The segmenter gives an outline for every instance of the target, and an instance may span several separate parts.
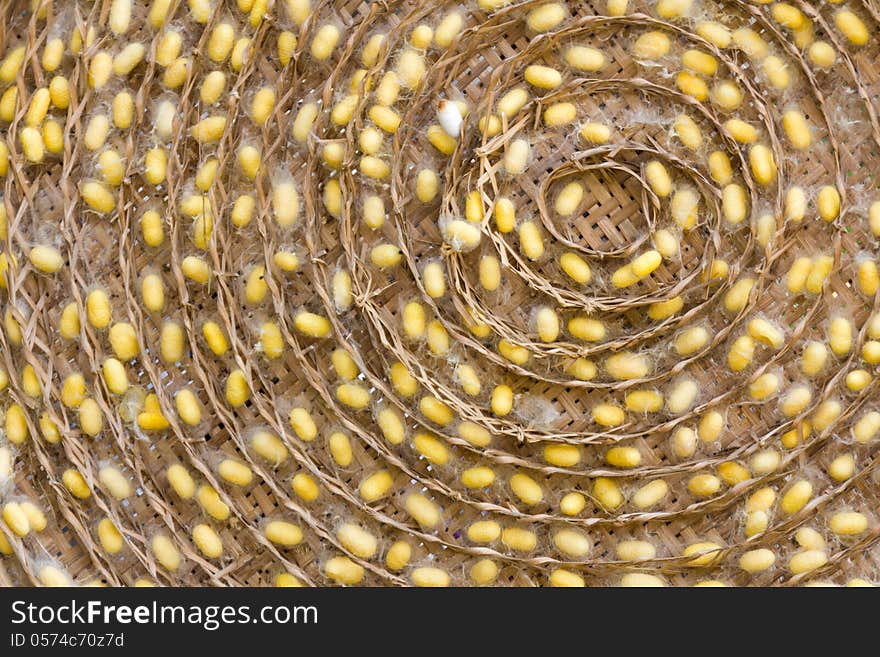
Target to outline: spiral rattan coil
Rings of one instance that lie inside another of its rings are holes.
[[[100,2],[36,0],[2,2],[0,114],[4,153],[0,365],[3,584],[318,585],[640,585],[862,583],[877,579],[877,411],[876,238],[880,230],[879,8],[874,0],[775,3],[615,0],[591,2],[322,2],[314,0],[108,0]],[[465,118],[457,139],[437,123],[440,101]],[[663,257],[640,274],[620,268],[655,248]],[[137,340],[132,354],[110,337],[128,324]],[[236,400],[227,382],[237,370],[249,392]],[[207,342],[204,323],[215,322],[225,340]],[[102,317],[98,289],[108,294],[110,318]],[[125,368],[122,385],[107,366]],[[570,208],[557,201],[568,185]],[[800,116],[809,132],[790,128]]]

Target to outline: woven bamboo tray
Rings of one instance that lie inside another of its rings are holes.
[[[877,296],[863,263],[878,257],[869,214],[880,188],[880,6],[873,0],[776,5],[741,2],[516,2],[479,0],[457,3],[262,0],[3,2],[0,26],[3,162],[1,349],[2,584],[282,585],[779,585],[867,583],[878,576],[876,413]],[[659,230],[671,231],[678,251],[625,289],[613,285],[613,272],[653,247]],[[789,270],[797,258],[833,257],[830,274],[791,292]],[[709,97],[682,84],[683,54],[692,48],[712,58],[700,75]],[[369,394],[362,409],[345,404],[338,349],[357,364],[354,393]],[[748,212],[739,224],[725,217],[722,187],[732,181],[744,189]],[[440,100],[460,102],[465,118],[457,140],[437,126]],[[673,196],[685,189],[701,199],[694,226],[682,231]],[[810,144],[795,148],[782,121],[788,110],[800,111],[809,126]],[[390,104],[400,126],[376,129],[377,110],[395,78],[405,83]],[[600,49],[603,65],[577,71],[566,57],[573,45]],[[765,181],[749,160],[754,143],[768,146],[778,171]],[[274,434],[285,458],[270,462],[252,447],[257,432]],[[591,281],[577,284],[559,266],[565,252],[589,264]],[[139,349],[121,355],[109,337],[120,322],[132,326]],[[648,180],[652,159],[667,167],[675,192],[664,198]],[[105,361],[116,356],[125,367],[128,390],[113,392],[104,373]],[[559,86],[538,88],[523,77],[533,64],[560,72]],[[684,356],[673,346],[685,330],[705,327],[706,343]],[[504,164],[517,139],[530,144],[525,172],[513,175]],[[529,258],[518,235],[526,222],[539,229],[544,254]],[[449,238],[451,220],[479,226],[475,249]],[[86,308],[96,289],[107,292],[111,318],[103,327]],[[635,355],[643,369],[627,380],[606,365],[616,355]],[[805,374],[801,356],[811,340],[824,345],[825,366]],[[555,200],[569,182],[584,192],[569,216],[560,216]],[[571,335],[569,321],[576,316],[602,322],[592,342]],[[238,369],[248,385],[247,402],[236,406],[227,397],[228,379]],[[819,189],[838,189],[840,212],[819,218]],[[728,155],[732,180],[713,179],[708,159],[715,150]],[[513,202],[516,226],[503,233],[494,212],[501,197]],[[190,280],[182,264],[188,255],[208,263],[208,283]],[[514,88],[526,89],[525,105],[508,117],[497,104]],[[205,342],[204,322],[215,321],[229,344],[217,354]],[[609,127],[608,143],[589,143],[578,133],[589,121]],[[424,169],[437,173],[438,193],[419,199],[416,182]],[[497,257],[501,285],[487,291],[479,263]],[[543,111],[570,102],[575,114],[562,125],[549,126]],[[792,186],[804,190],[804,218],[788,216],[786,198]],[[165,300],[149,311],[142,282],[159,278]],[[169,485],[168,467],[182,465],[198,492]],[[226,78],[219,98],[205,100],[203,82],[215,70]],[[402,318],[411,301],[424,311],[427,337]],[[163,177],[147,174],[147,154],[159,148],[168,162]],[[62,265],[50,274],[32,248],[56,248]],[[153,210],[160,219],[162,241],[145,237],[143,216]],[[740,309],[727,295],[745,277],[755,282]],[[248,222],[232,218],[236,202],[248,195],[256,207]],[[681,308],[652,320],[650,305],[680,297]],[[540,307],[559,320],[558,336],[535,325]],[[727,357],[735,341],[752,359],[733,372]],[[381,269],[372,249],[386,244],[400,263]],[[226,118],[213,140],[195,126],[208,117]],[[608,403],[621,418],[601,427],[592,411]],[[179,412],[181,390],[194,392],[200,413]],[[315,313],[322,338],[303,333],[302,311]],[[82,500],[71,491],[72,469],[80,473],[90,493]],[[774,386],[759,400],[749,386],[768,373]],[[133,43],[144,47],[131,70],[119,54]],[[230,480],[224,458],[246,465],[238,486]],[[682,137],[682,114],[699,128],[700,143]],[[769,321],[782,339],[762,339],[754,319]],[[729,119],[741,119],[754,128],[737,143]],[[856,15],[869,36],[861,41],[840,11]],[[56,102],[57,75],[68,80],[70,103]],[[445,289],[426,284],[425,266],[442,272]],[[268,528],[273,521],[289,522],[287,544]],[[636,409],[633,391],[649,391],[650,411]],[[247,146],[259,151],[259,169],[246,173]],[[811,393],[792,413],[786,402],[800,388]],[[851,345],[836,335],[828,349],[831,324],[850,330]],[[724,80],[743,94],[725,109]],[[644,35],[655,30],[662,48],[647,54]],[[296,255],[296,271],[279,266],[278,252]],[[183,350],[174,355],[169,322],[178,327]],[[266,322],[277,328],[282,350],[274,353]],[[205,504],[204,486],[216,488],[221,504]],[[509,413],[500,403],[504,384],[514,393]],[[27,135],[37,133],[45,152],[38,159]],[[131,125],[115,114],[129,97]],[[253,99],[275,97],[262,117]],[[613,447],[626,447],[624,462],[606,456]],[[391,381],[395,364],[413,378]],[[461,385],[470,366],[480,385]],[[277,191],[293,182],[296,202]],[[61,41],[59,62],[45,53]]]

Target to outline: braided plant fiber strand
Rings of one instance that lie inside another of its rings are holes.
[[[763,3],[684,0],[385,2],[295,0],[5,1],[0,27],[0,124],[3,220],[0,224],[0,473],[3,510],[0,580],[4,585],[103,584],[216,585],[789,585],[874,582],[878,576],[877,364],[880,360],[876,234],[880,234],[879,6],[873,1]],[[464,117],[459,136],[450,136],[437,121],[440,100]]]

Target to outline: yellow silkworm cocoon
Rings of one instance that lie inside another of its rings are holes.
[[[749,158],[751,169],[756,181],[760,184],[765,186],[770,184],[776,179],[777,169],[775,159],[772,152],[766,145],[760,144],[755,144],[749,151]]]
[[[647,541],[631,540],[618,542],[615,549],[618,560],[629,561],[649,560],[656,557],[656,549],[654,545]]]
[[[523,503],[530,506],[538,504],[543,500],[544,495],[540,485],[531,477],[523,473],[516,473],[510,479],[509,483],[512,491]]]
[[[461,475],[461,481],[467,488],[476,489],[489,487],[494,482],[495,478],[495,474],[493,470],[485,466],[477,466],[463,471]]]
[[[339,377],[346,381],[354,380],[358,376],[359,372],[358,368],[355,362],[345,349],[337,348],[331,355],[331,361],[334,369]]]
[[[739,567],[750,574],[764,571],[773,566],[776,560],[776,556],[773,551],[764,548],[751,550],[744,553],[739,560]]]
[[[804,284],[805,289],[812,294],[819,294],[834,265],[834,257],[825,255],[820,255],[813,258],[810,269]]]
[[[434,38],[434,32],[429,25],[422,24],[415,27],[410,34],[409,40],[411,45],[416,48],[423,50],[429,48]]]
[[[711,177],[718,184],[724,186],[728,185],[732,179],[732,167],[728,156],[724,151],[716,150],[709,155],[708,162]]]
[[[725,422],[724,417],[719,411],[709,411],[702,416],[698,425],[697,432],[701,441],[705,443],[712,443],[719,439],[724,428]]]
[[[262,163],[260,150],[252,145],[245,145],[240,148],[237,154],[237,161],[242,171],[249,180],[254,180],[259,172]]]
[[[718,62],[715,57],[701,50],[693,49],[689,49],[683,53],[681,60],[684,67],[695,73],[708,77],[714,76],[718,68]]]
[[[405,509],[422,528],[427,529],[433,529],[440,521],[441,513],[441,509],[429,499],[423,495],[418,493],[413,493],[408,496],[405,501]]]
[[[549,127],[558,127],[570,124],[574,121],[577,115],[577,111],[576,107],[573,103],[563,102],[559,102],[551,105],[546,108],[543,115],[544,123]]]
[[[784,2],[777,2],[772,5],[771,12],[774,21],[791,30],[796,30],[802,28],[804,24],[808,19],[799,9],[792,5]]]
[[[405,305],[403,311],[402,324],[404,332],[410,339],[416,339],[422,336],[425,332],[426,322],[424,307],[416,301],[412,301]]]
[[[583,316],[576,316],[569,320],[567,327],[569,333],[574,337],[578,339],[590,342],[601,341],[606,337],[607,333],[606,329],[603,323],[599,320]]]
[[[406,427],[401,416],[395,409],[388,407],[378,412],[376,419],[385,439],[392,444],[397,445],[402,443],[406,436]],[[429,454],[435,455],[441,461],[445,462],[446,457],[445,450],[441,445],[425,434],[419,434],[414,441],[415,448],[422,453],[420,446],[425,447],[423,454],[431,460]],[[436,445],[436,449],[429,449]]]
[[[524,255],[530,260],[534,261],[540,259],[544,254],[544,244],[539,227],[534,221],[526,221],[521,223],[518,232],[520,247]]]
[[[479,265],[479,277],[480,283],[484,289],[491,292],[497,290],[501,282],[501,267],[500,263],[496,257],[491,255],[481,257]]]
[[[513,391],[509,386],[503,384],[495,387],[492,392],[490,406],[493,413],[497,416],[505,416],[512,410],[514,398]]]
[[[146,53],[146,48],[143,43],[129,43],[125,48],[124,48],[113,58],[112,65],[113,73],[119,76],[126,76],[132,72],[142,61]],[[166,82],[166,86],[174,88],[180,86],[184,80],[181,79],[177,85],[171,85]],[[183,74],[184,79],[186,74],[186,67],[184,67]],[[165,74],[167,80],[168,72],[169,68]],[[182,60],[186,64],[189,60]]]
[[[363,174],[368,177],[377,180],[382,180],[388,177],[390,173],[390,167],[385,161],[377,157],[369,155],[363,155],[360,160],[360,169]]]
[[[586,142],[597,145],[605,144],[610,140],[611,134],[610,128],[605,124],[594,122],[587,122],[581,126],[579,134]]]
[[[336,25],[326,24],[320,27],[315,34],[310,47],[310,54],[319,61],[323,61],[329,58],[339,41],[341,34],[339,29]]]
[[[299,526],[289,522],[276,520],[268,522],[264,528],[264,535],[268,540],[277,545],[284,547],[292,547],[297,545],[302,541],[303,533]]]
[[[529,97],[528,91],[523,87],[516,87],[503,95],[499,100],[497,104],[496,109],[499,115],[504,115],[511,119],[523,108],[528,101]]]
[[[684,302],[680,295],[666,301],[653,303],[649,305],[647,312],[648,317],[655,321],[661,321],[666,319],[677,313],[683,308]]]
[[[880,432],[880,412],[874,411],[870,411],[861,417],[855,424],[852,431],[854,440],[860,444],[865,444],[873,440]]]
[[[160,333],[160,354],[164,362],[169,363],[174,363],[179,361],[184,357],[185,343],[185,337],[184,330],[179,323],[172,321],[165,321],[162,325]]]
[[[17,110],[18,96],[18,91],[17,87],[13,86],[7,89],[0,97],[0,119],[7,122],[12,122],[15,116]]]
[[[190,389],[182,389],[175,394],[175,405],[178,414],[183,421],[190,426],[197,426],[201,421],[201,404],[195,394]]]
[[[554,342],[558,337],[560,328],[558,314],[551,308],[545,306],[538,309],[535,315],[535,324],[539,338],[545,343]]]
[[[553,534],[553,542],[555,546],[559,551],[567,556],[576,558],[583,557],[588,554],[591,548],[591,544],[588,538],[580,532],[570,529],[563,529]]]
[[[597,477],[594,481],[592,491],[593,496],[605,510],[613,511],[623,504],[624,498],[615,480],[611,478],[603,477]]]
[[[717,561],[721,556],[720,552],[721,546],[715,543],[709,542],[700,542],[688,545],[682,553],[683,557],[696,557],[686,562],[692,566],[703,566],[710,565]]]
[[[789,559],[789,570],[796,575],[812,571],[826,564],[828,560],[827,554],[821,550],[805,550],[796,553]]]
[[[880,286],[880,274],[876,262],[865,257],[858,265],[857,272],[857,277],[860,290],[863,294],[870,297],[874,296]]]
[[[739,463],[730,461],[719,464],[717,470],[718,474],[728,485],[733,486],[748,480],[750,478],[750,474],[747,468]]]
[[[723,304],[726,310],[731,313],[738,313],[744,308],[748,302],[750,294],[754,286],[755,282],[754,278],[747,277],[739,280],[725,293],[723,300]]]
[[[529,142],[525,139],[517,139],[512,142],[509,145],[503,159],[503,165],[506,172],[511,175],[518,175],[524,172],[527,167],[531,148]]]
[[[852,476],[855,471],[855,459],[851,453],[845,453],[835,458],[828,466],[828,475],[837,481],[844,481]]]
[[[307,140],[319,111],[318,104],[311,102],[303,105],[297,113],[292,125],[292,135],[295,141],[302,143]]]
[[[230,514],[230,509],[228,505],[222,501],[216,490],[208,484],[202,484],[198,489],[196,493],[196,497],[199,504],[211,517],[222,522],[228,519]]]
[[[445,426],[452,422],[454,415],[452,410],[445,404],[433,396],[425,396],[420,400],[419,405],[420,410],[424,416],[438,425]]]
[[[550,573],[549,582],[552,587],[569,587],[580,588],[586,586],[584,578],[576,573],[566,569],[560,568],[556,568]],[[615,2],[620,0],[610,0],[610,2]],[[628,0],[622,0],[625,2]]]
[[[834,65],[837,58],[837,54],[833,46],[826,42],[820,40],[811,44],[807,52],[810,61],[816,66],[820,68],[828,68]]]
[[[668,196],[672,191],[672,180],[665,166],[660,162],[656,160],[651,160],[645,167],[645,177],[652,190],[657,196],[662,198]]]
[[[449,574],[439,568],[433,567],[420,567],[413,570],[411,574],[411,579],[414,585],[418,587],[445,587],[449,586],[450,580]]]
[[[375,266],[381,269],[387,269],[395,267],[400,263],[403,254],[399,247],[395,244],[381,244],[373,248],[370,253],[370,260]]]
[[[610,466],[621,468],[629,468],[636,467],[641,464],[641,455],[635,447],[619,446],[608,450],[605,455],[605,460]]]
[[[447,14],[439,23],[434,33],[434,41],[443,48],[449,47],[458,36],[462,29],[464,22],[462,15],[458,12],[454,11]]]
[[[192,135],[195,140],[200,143],[211,143],[219,140],[225,131],[227,120],[226,116],[210,116],[200,121],[193,126],[192,131]]]
[[[103,181],[112,187],[117,187],[123,182],[124,176],[125,166],[118,152],[112,149],[109,149],[102,152],[99,157],[98,162]]]
[[[210,559],[216,559],[223,555],[223,544],[221,539],[214,529],[208,525],[200,523],[195,526],[192,531],[193,542],[204,556]]]
[[[790,83],[790,76],[785,61],[774,55],[770,55],[762,62],[763,71],[771,85],[777,89],[784,89],[788,87]]]
[[[202,103],[209,104],[213,104],[217,102],[225,90],[226,86],[226,75],[221,71],[212,71],[205,76],[200,87],[200,99]]]
[[[703,142],[703,138],[702,133],[697,123],[689,116],[685,114],[679,114],[676,118],[674,124],[674,130],[680,141],[688,148],[695,151],[699,149]]]
[[[411,48],[406,48],[399,58],[395,69],[396,77],[400,84],[410,90],[414,90],[419,88],[426,73],[427,69],[424,56],[416,50]]]
[[[571,216],[579,206],[584,196],[584,190],[583,186],[580,182],[574,181],[565,185],[559,193],[556,198],[554,206],[557,213],[564,217]]]
[[[675,430],[672,436],[673,451],[678,458],[690,458],[695,453],[697,442],[697,436],[693,429],[686,427],[680,427]]]
[[[691,8],[692,0],[659,0],[656,7],[657,14],[662,18],[667,19],[678,18],[687,15]]]
[[[817,197],[817,205],[820,217],[827,222],[834,221],[840,215],[841,199],[840,194],[836,187],[827,185],[820,188]]]
[[[378,543],[377,538],[361,527],[352,523],[345,523],[337,530],[336,535],[338,539],[344,548],[357,557],[364,559],[369,559],[374,556],[378,548]]]
[[[25,50],[25,46],[18,46],[10,51],[0,62],[0,82],[7,83],[12,82],[17,76],[24,60]]]
[[[61,64],[64,54],[65,45],[62,39],[55,37],[47,40],[41,60],[41,65],[44,70],[48,72],[54,72]]]
[[[612,276],[612,284],[618,288],[625,288],[635,284],[641,279],[633,272],[631,264],[627,264],[616,269]]]
[[[284,180],[273,185],[272,196],[272,205],[273,215],[276,222],[280,227],[285,228],[292,226],[297,222],[300,212],[300,199],[296,188],[292,180]]]
[[[567,13],[564,4],[559,2],[553,2],[540,5],[531,10],[526,17],[526,23],[529,29],[535,32],[547,32],[557,27],[566,17]]]
[[[528,349],[519,345],[515,345],[504,339],[498,341],[498,351],[504,358],[513,363],[519,365],[524,365],[530,359],[530,353]]]
[[[109,189],[101,183],[90,181],[82,185],[81,190],[81,195],[84,201],[94,210],[100,213],[105,214],[111,212],[116,206],[116,199]]]
[[[751,457],[749,464],[751,469],[754,474],[758,476],[763,476],[776,471],[781,463],[781,455],[775,449],[766,449],[758,452]]]
[[[443,465],[449,460],[449,452],[442,442],[436,438],[426,433],[418,433],[413,440],[413,448],[422,455],[426,460],[435,465]],[[403,432],[402,420],[399,432]]]
[[[667,495],[669,488],[668,484],[662,479],[656,479],[640,487],[634,494],[632,500],[633,504],[640,510],[648,509],[656,505]]]
[[[874,365],[880,363],[880,342],[873,340],[869,340],[864,343],[861,354],[862,358],[868,363]]]
[[[777,326],[765,319],[761,318],[757,318],[750,321],[748,325],[748,332],[751,337],[760,342],[775,349],[780,348],[784,343],[785,338],[784,334]]]
[[[749,385],[749,394],[752,399],[759,401],[765,400],[776,393],[779,388],[780,382],[778,375],[772,373],[766,373],[760,376]]]
[[[98,479],[101,484],[111,496],[118,500],[122,500],[128,498],[132,493],[131,483],[122,473],[122,472],[113,466],[104,466],[99,470]]]
[[[141,293],[144,306],[148,311],[155,312],[159,312],[164,309],[165,303],[164,285],[160,274],[149,274],[142,279],[141,288]]]
[[[596,423],[603,427],[614,427],[622,425],[626,418],[624,409],[611,403],[602,403],[594,406],[591,411],[591,416]]]
[[[868,519],[864,514],[856,512],[840,512],[831,517],[829,523],[829,527],[833,533],[842,536],[852,536],[860,534],[866,531],[868,527]]]
[[[97,533],[100,542],[105,551],[112,555],[117,554],[121,551],[124,546],[124,540],[122,535],[110,519],[106,517],[97,524]]]
[[[809,388],[799,385],[790,388],[780,400],[780,409],[786,417],[793,417],[803,412],[812,400],[812,394]]]
[[[239,461],[229,458],[221,460],[217,468],[217,472],[222,479],[234,485],[242,487],[247,486],[253,481],[253,473],[249,466]]]
[[[593,72],[601,70],[606,65],[606,58],[603,52],[596,48],[578,45],[567,48],[564,55],[564,59],[568,65],[576,70],[586,72]]]
[[[846,9],[835,12],[834,21],[838,29],[853,45],[860,46],[867,44],[870,34],[868,29],[864,22],[853,12]]]
[[[38,270],[44,273],[52,274],[58,271],[63,265],[63,257],[59,250],[54,247],[43,245],[39,245],[32,248],[29,253],[29,259],[32,265]]]
[[[113,60],[109,53],[105,51],[99,51],[93,56],[88,69],[88,80],[89,84],[93,89],[98,90],[107,84],[113,72]],[[2,78],[2,71],[0,71],[0,78]]]
[[[659,267],[662,262],[662,256],[655,250],[649,250],[635,258],[630,264],[633,274],[641,278],[648,276]]]
[[[689,491],[694,495],[698,497],[709,497],[717,493],[720,489],[721,483],[718,477],[708,474],[699,474],[689,478],[687,486]]]
[[[561,267],[565,274],[574,281],[580,284],[586,284],[592,279],[592,273],[589,264],[576,254],[571,251],[562,255],[559,261]]]
[[[336,396],[339,401],[349,407],[355,410],[363,410],[370,404],[370,393],[365,387],[351,383],[346,383],[337,387],[336,392]]]
[[[40,125],[46,117],[51,101],[51,97],[48,88],[43,87],[36,90],[31,97],[27,112],[24,118],[25,125],[29,127],[35,127]]]
[[[810,129],[805,117],[799,110],[789,110],[784,113],[783,118],[783,127],[788,138],[791,144],[795,149],[802,150],[806,149],[811,145],[812,139]]]
[[[359,96],[356,92],[347,95],[334,105],[331,111],[331,121],[338,126],[346,126],[352,119],[359,100]]]
[[[82,374],[78,373],[74,373],[66,377],[62,385],[60,400],[67,408],[77,409],[85,397],[87,392],[86,382]]]
[[[607,358],[605,362],[605,368],[608,374],[613,378],[617,380],[632,380],[646,377],[651,369],[651,364],[649,358],[645,355],[627,351],[622,351]]]
[[[812,427],[819,431],[823,431],[827,428],[832,425],[842,412],[842,407],[839,401],[832,399],[821,403],[815,411],[811,418]]]
[[[798,294],[804,291],[808,278],[812,277],[813,288],[818,283],[821,291],[821,283],[824,279],[824,276],[820,282],[818,274],[821,270],[816,268],[812,259],[805,256],[794,259],[786,275],[785,281],[788,291],[793,294]],[[816,275],[812,274],[816,271]]]
[[[666,407],[669,412],[675,415],[680,415],[686,412],[692,408],[696,400],[699,393],[699,387],[692,379],[685,379],[675,384],[666,395]]]
[[[129,92],[124,91],[115,95],[113,99],[111,113],[113,124],[118,128],[122,130],[128,129],[132,123],[134,112],[134,100]]]
[[[163,534],[160,534],[153,537],[151,541],[151,550],[159,563],[165,568],[170,571],[174,571],[179,568],[182,558],[179,551],[170,538]]]
[[[377,230],[384,224],[386,215],[384,200],[380,197],[375,195],[371,195],[364,198],[363,209],[363,218],[366,225],[373,230]]]
[[[7,440],[16,445],[22,445],[29,435],[29,430],[24,411],[20,405],[16,403],[12,403],[6,410],[4,425]]]
[[[720,49],[728,48],[732,41],[732,35],[729,29],[721,23],[714,21],[708,21],[704,20],[697,23],[695,30],[698,35],[711,43]]]
[[[148,150],[145,156],[145,171],[144,175],[148,182],[154,185],[159,185],[165,180],[167,168],[167,155],[164,149],[160,145]],[[157,218],[160,216],[154,210],[148,212]],[[153,247],[157,244],[149,244]]]
[[[275,91],[268,87],[262,87],[257,91],[252,100],[251,105],[251,115],[254,121],[258,125],[264,125],[271,116],[274,109],[276,100]]]
[[[828,335],[829,345],[833,353],[839,358],[846,356],[852,350],[853,332],[852,322],[844,317],[835,317],[830,322]]]
[[[557,70],[550,67],[539,65],[528,65],[524,72],[524,77],[526,81],[536,87],[543,89],[554,89],[562,84],[562,74]]]
[[[783,512],[790,515],[799,511],[805,506],[812,496],[813,490],[812,484],[808,481],[803,479],[794,483],[781,498],[780,507]]]
[[[671,45],[671,41],[666,33],[662,31],[648,31],[639,36],[636,40],[633,46],[632,53],[636,59],[647,60],[656,60],[661,58],[669,52]]]
[[[140,352],[140,347],[134,327],[130,324],[125,322],[121,322],[113,325],[109,331],[109,340],[112,348],[116,356],[122,361],[129,361],[136,357]]]
[[[234,408],[241,406],[250,398],[251,391],[244,374],[241,370],[237,369],[230,373],[226,383],[225,394],[227,402]]]
[[[183,499],[187,500],[192,498],[196,491],[196,484],[189,472],[183,465],[178,463],[170,466],[166,472],[166,476],[170,485],[177,495]]]
[[[220,63],[226,60],[233,48],[235,36],[235,29],[229,22],[221,22],[215,26],[210,35],[207,44],[207,54],[209,59],[216,63]]]
[[[389,107],[378,104],[372,106],[368,112],[369,118],[382,130],[390,134],[395,134],[403,118],[395,111]]]
[[[106,358],[102,366],[102,370],[105,381],[109,390],[116,394],[124,394],[129,388],[127,373],[123,364],[115,358]]]
[[[41,162],[45,155],[45,146],[40,132],[37,128],[31,127],[21,128],[20,139],[23,153],[28,161],[35,163]]]
[[[401,81],[397,74],[393,71],[389,71],[384,74],[377,85],[375,94],[378,104],[382,106],[389,107],[395,104],[398,99],[401,88]]]
[[[743,221],[747,217],[748,205],[746,191],[742,186],[736,183],[730,183],[723,188],[722,193],[722,210],[724,218],[728,223],[737,224]]]
[[[418,174],[416,180],[416,195],[419,200],[424,203],[430,202],[436,197],[439,186],[439,179],[435,171],[431,169],[421,169]],[[384,209],[383,211],[383,220],[384,218]]]
[[[84,478],[80,472],[72,468],[68,468],[62,475],[62,482],[74,497],[81,500],[86,499],[92,494]]]
[[[543,451],[544,460],[550,464],[559,467],[571,467],[580,462],[581,456],[579,448],[575,445],[561,443],[557,444],[551,444],[546,446]]]
[[[691,97],[700,102],[705,102],[709,96],[709,91],[708,86],[704,80],[696,75],[688,71],[681,71],[676,77],[676,85],[681,92],[686,95]]]
[[[749,537],[762,533],[767,529],[769,522],[769,518],[766,511],[762,510],[754,510],[748,512],[746,518],[744,528],[746,536]]]
[[[183,40],[182,35],[178,32],[173,30],[169,30],[162,35],[157,45],[156,54],[156,63],[163,67],[169,67],[179,56],[181,51]]]
[[[710,337],[709,332],[704,326],[695,326],[686,329],[677,335],[673,343],[676,353],[680,356],[690,356],[696,353],[708,344]]]

